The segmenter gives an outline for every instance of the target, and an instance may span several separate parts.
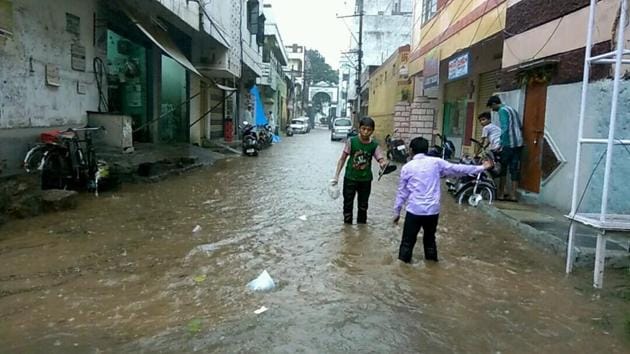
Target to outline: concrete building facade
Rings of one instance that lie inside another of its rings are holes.
[[[285,47],[288,58],[288,64],[285,70],[291,84],[289,88],[290,92],[289,95],[290,97],[288,105],[289,114],[290,118],[302,116],[304,115],[304,84],[305,58],[306,48],[303,46],[296,43]]]
[[[400,47],[409,43],[411,36],[413,5],[413,0],[396,0],[390,1],[368,0],[355,0],[355,14],[359,14],[361,6],[363,11],[362,45],[363,57],[362,64],[364,69],[370,66],[380,66],[394,52]],[[355,70],[350,72],[349,81],[352,85],[361,74]],[[358,38],[359,26],[359,20],[356,16],[353,23],[353,32]],[[357,95],[356,90],[349,90],[348,99],[355,102]],[[351,47],[349,51],[356,51],[356,47]]]
[[[446,136],[456,144],[456,157],[463,152],[472,152],[471,138],[479,137],[481,130],[476,118],[479,113],[487,110],[486,105],[487,99],[498,90],[501,67],[502,49],[506,4],[506,0],[457,0],[451,1],[428,0],[414,2],[414,21],[409,70],[414,82],[414,100],[418,98],[430,98],[435,105],[434,133]]]
[[[583,75],[589,1],[576,1],[560,0],[548,3],[534,0],[509,1],[506,16],[506,37],[503,48],[501,95],[507,103],[519,109],[523,118],[525,147],[525,155],[523,159],[523,180],[520,185],[521,190],[535,200],[566,210],[570,210],[572,179],[574,174],[577,130]],[[586,137],[599,138],[607,137],[612,91],[612,65],[593,65],[591,72],[584,133]],[[579,172],[582,185],[577,188],[584,193],[584,199],[578,212],[599,212],[603,179],[603,163],[597,164],[606,146],[587,145],[583,149],[583,169]],[[612,51],[620,10],[620,1],[605,0],[597,2],[592,56]],[[627,214],[630,210],[627,201],[630,195],[623,182],[630,171],[630,152],[622,146],[615,146],[609,205],[609,213]],[[628,81],[624,80],[621,85],[617,123],[618,139],[630,139],[630,108],[628,104],[630,98]],[[591,185],[585,185],[592,174]],[[626,39],[630,33],[626,24]]]
[[[264,4],[264,14],[266,18],[265,27],[265,38],[263,50],[263,75],[258,80],[265,109],[265,113],[272,126],[284,127],[287,123],[287,86],[285,80],[284,68],[288,63],[288,56],[277,24],[273,16],[272,7],[270,4]]]
[[[376,126],[374,136],[381,141],[384,141],[385,136],[389,134],[393,134],[394,129],[394,114],[396,104],[401,101],[409,102],[411,98],[411,85],[406,67],[407,67],[409,52],[409,45],[401,47],[396,51],[371,75],[369,87],[370,95],[367,114],[375,120]]]
[[[105,1],[99,0],[42,2],[31,0],[2,1],[0,21],[0,93],[0,176],[21,173],[20,163],[29,146],[37,142],[41,131],[88,125],[91,117],[103,112],[123,122],[126,138],[137,142],[166,143],[183,142],[201,144],[204,139],[223,137],[223,124],[226,118],[238,117],[241,106],[245,105],[248,89],[262,73],[262,51],[257,33],[263,34],[254,25],[260,17],[262,8],[256,0],[244,0],[223,4],[211,2],[202,7],[196,1],[176,0],[131,0]]]

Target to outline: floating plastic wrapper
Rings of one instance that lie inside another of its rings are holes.
[[[266,270],[264,270],[258,277],[247,284],[248,288],[253,291],[267,291],[272,289],[275,287],[275,283]]]
[[[340,196],[340,189],[338,185],[336,184],[330,183],[328,187],[328,193],[330,197],[334,200],[338,199]]]

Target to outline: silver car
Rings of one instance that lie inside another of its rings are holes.
[[[291,120],[290,127],[294,133],[300,133],[304,134],[309,132],[310,130],[309,122],[308,118],[295,118]]]
[[[345,139],[350,131],[352,130],[352,123],[351,119],[347,118],[338,118],[334,120],[332,126],[331,137],[331,141]]]

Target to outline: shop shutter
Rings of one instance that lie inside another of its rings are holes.
[[[497,92],[497,86],[500,70],[488,72],[480,75],[479,86],[479,94],[477,104],[477,115],[485,111],[490,110],[486,106],[487,101],[493,94]],[[474,135],[477,140],[481,138],[482,127],[475,118],[475,128]]]
[[[215,87],[210,87],[208,90],[210,94],[210,106],[208,109],[212,108],[218,105],[209,115],[210,119],[210,130],[209,134],[211,139],[219,139],[223,137],[223,115],[225,102],[219,105],[218,104],[223,101],[223,91]]]

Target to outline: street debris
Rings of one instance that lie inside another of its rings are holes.
[[[340,194],[340,189],[338,185],[336,184],[330,183],[328,186],[328,193],[331,198],[331,199],[335,200],[339,198]]]
[[[266,270],[264,270],[258,277],[247,284],[248,288],[253,291],[267,291],[272,289],[275,287],[275,283]]]
[[[267,311],[268,309],[267,307],[263,306],[261,306],[261,307],[253,312],[256,314],[261,314]]]
[[[197,275],[193,277],[193,280],[196,282],[194,283],[199,283],[197,284],[204,282],[207,278],[208,277],[204,274],[200,274],[202,275]]]
[[[307,221],[307,216],[305,215],[303,215],[298,218],[299,219],[303,221]]]
[[[187,326],[189,332],[193,334],[200,332],[202,328],[202,321],[199,319],[194,319],[190,321]]]
[[[197,225],[196,225],[192,231],[194,233],[196,233],[202,230],[201,226]]]

